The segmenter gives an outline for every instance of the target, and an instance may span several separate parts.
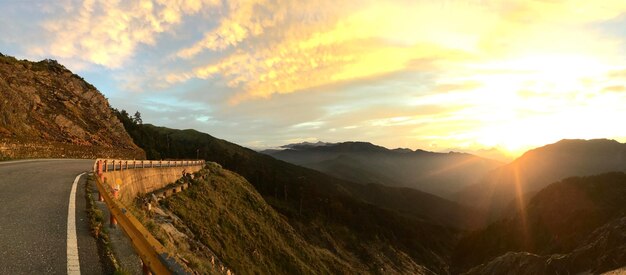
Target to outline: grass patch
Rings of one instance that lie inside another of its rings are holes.
[[[196,173],[189,189],[163,200],[161,205],[176,214],[193,233],[197,240],[217,254],[224,263],[239,274],[302,274],[325,273],[354,273],[350,266],[327,251],[307,243],[287,222],[283,217],[273,210],[247,181],[243,177],[214,165]]]
[[[98,208],[95,201],[94,194],[97,190],[95,186],[94,177],[91,173],[87,178],[85,188],[86,192],[86,203],[87,201],[86,209],[90,227],[90,232],[97,242],[97,246],[100,259],[103,265],[104,270],[116,274],[128,274],[121,270],[118,262],[114,255],[111,247],[108,229],[106,225],[105,226],[106,221],[104,213]],[[124,273],[117,273],[122,272]]]

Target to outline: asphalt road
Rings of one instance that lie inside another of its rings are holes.
[[[0,274],[67,274],[68,206],[72,185],[77,175],[92,169],[93,160],[39,160],[19,162],[0,162]],[[78,182],[76,196],[76,231],[81,273],[86,274],[102,274],[103,270],[99,260],[95,239],[90,235],[85,208],[85,181],[88,175],[84,174]]]

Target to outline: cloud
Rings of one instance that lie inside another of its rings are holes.
[[[615,92],[617,93],[622,92],[626,92],[626,87],[622,85],[615,85],[611,86],[603,87],[602,92]]]
[[[418,64],[432,69],[439,60],[452,61],[462,59],[469,55],[463,51],[473,46],[474,41],[465,34],[452,31],[457,27],[445,22],[444,17],[433,15],[431,11],[437,11],[436,6],[423,9],[417,7],[409,8],[379,3],[349,12],[332,24],[325,21],[305,23],[285,21],[287,25],[263,31],[269,40],[251,42],[245,48],[249,47],[254,50],[245,50],[236,43],[227,43],[217,47],[207,46],[203,42],[178,53],[186,58],[200,53],[200,49],[222,49],[228,46],[234,47],[233,53],[222,59],[207,65],[195,67],[192,71],[169,74],[166,79],[171,83],[183,82],[192,78],[208,79],[217,75],[227,77],[229,86],[238,93],[231,98],[231,103],[237,103],[247,99],[267,98],[274,94],[289,93],[322,86],[370,78],[414,68]],[[488,22],[481,20],[474,20],[461,29],[472,30],[473,26],[483,25]],[[441,23],[438,31],[434,31],[426,24]],[[216,36],[214,31],[204,38],[210,38]],[[298,13],[296,5],[290,12]],[[397,17],[389,18],[389,14],[397,14]],[[248,21],[239,23],[246,25]],[[276,22],[270,18],[269,22]]]
[[[284,13],[279,10],[281,6],[274,2],[262,0],[255,0],[251,1],[231,1],[227,3],[228,7],[228,16],[220,20],[218,27],[211,31],[207,32],[202,40],[188,47],[178,51],[177,56],[184,58],[191,58],[200,53],[205,49],[214,50],[222,50],[231,46],[235,46],[250,36],[257,36],[263,34],[264,29],[273,26],[284,18]],[[254,16],[255,10],[263,8],[274,11],[268,17],[260,18]]]
[[[218,7],[221,2],[214,0],[205,1],[199,0],[167,1],[163,0],[118,1],[86,0],[81,2],[71,1],[66,2],[57,18],[46,20],[42,25],[45,30],[53,34],[54,38],[49,46],[42,45],[32,50],[43,54],[47,53],[60,58],[81,60],[111,68],[120,68],[131,58],[139,45],[146,45],[155,46],[158,35],[181,23],[182,18],[186,15],[198,13],[202,8]]]
[[[608,1],[600,5],[582,1],[481,1],[415,2],[393,1],[372,3],[365,1],[357,5],[337,4],[331,9],[323,9],[329,5],[326,1],[316,1],[316,5],[300,6],[291,1],[258,1],[229,4],[229,11],[216,28],[206,33],[200,41],[177,52],[178,57],[188,59],[205,53],[220,52],[223,57],[188,71],[167,74],[166,81],[172,84],[188,81],[193,78],[210,79],[216,76],[222,76],[236,94],[229,100],[233,104],[252,99],[269,98],[273,95],[296,92],[333,84],[358,81],[396,72],[415,70],[455,69],[464,67],[469,62],[482,63],[486,58],[521,55],[531,50],[541,50],[547,54],[554,52],[599,52],[614,53],[617,45],[608,39],[597,39],[599,34],[568,30],[573,26],[614,18],[626,7],[621,1]],[[313,20],[296,20],[312,14]]]
[[[139,0],[133,1],[68,0],[38,6],[42,19],[33,22],[15,19],[28,5],[9,4],[6,22],[21,22],[10,26],[0,24],[0,30],[9,37],[0,38],[4,45],[24,45],[27,56],[57,58],[72,68],[85,69],[112,91],[112,103],[134,109],[148,108],[145,118],[154,117],[157,123],[178,127],[195,127],[244,144],[276,146],[284,142],[317,137],[331,142],[357,138],[393,147],[451,148],[484,146],[518,150],[531,143],[540,145],[558,137],[588,137],[588,131],[614,138],[624,133],[592,121],[604,121],[625,115],[624,36],[620,28],[626,6],[624,1],[541,0],[393,1],[267,0],[230,1]]]

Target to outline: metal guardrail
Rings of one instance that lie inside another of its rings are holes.
[[[94,165],[94,172],[98,175],[96,178],[96,185],[100,194],[101,199],[105,201],[111,213],[111,221],[113,224],[118,223],[121,228],[130,239],[135,250],[139,254],[144,266],[144,271],[148,270],[157,275],[164,274],[187,274],[170,255],[169,256],[162,244],[157,240],[152,235],[121,203],[116,200],[115,196],[116,192],[108,185],[104,183],[104,173],[111,171],[115,171],[128,169],[170,167],[194,166],[204,164],[204,161],[146,161],[124,160],[97,159]],[[139,162],[140,166],[136,166]]]
[[[145,168],[172,167],[178,167],[200,165],[206,162],[203,160],[139,160],[130,160],[108,159],[98,159],[94,162],[93,169],[95,171],[97,171],[98,167],[97,168],[98,162],[102,163],[103,172],[118,171],[130,169]]]

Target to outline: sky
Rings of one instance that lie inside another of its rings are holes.
[[[206,0],[143,0],[139,1],[93,0],[30,1],[0,0],[0,52],[28,60],[55,59],[97,87],[115,108],[141,112],[144,122],[180,129],[192,128],[255,149],[271,148],[290,143],[309,141],[367,141],[391,148],[406,148],[436,151],[467,151],[498,158],[497,151],[514,158],[528,149],[568,138],[609,138],[626,142],[626,46],[626,1],[551,0],[469,1],[325,1],[258,0],[236,1]]]

